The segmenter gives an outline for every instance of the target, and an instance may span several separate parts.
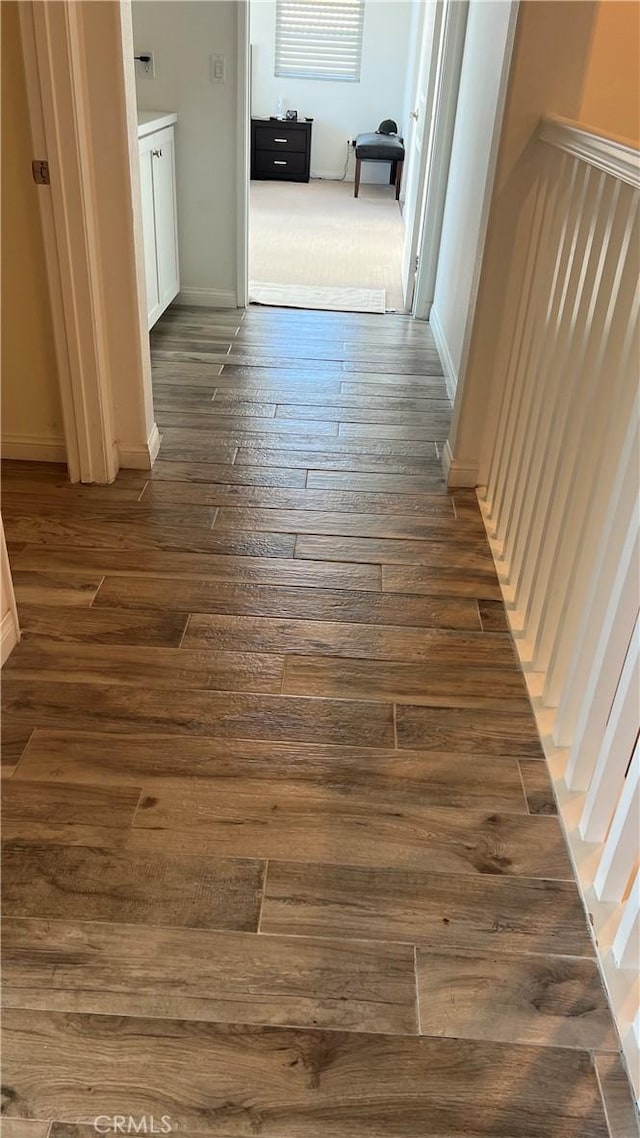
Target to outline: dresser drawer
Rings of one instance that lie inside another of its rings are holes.
[[[267,175],[279,176],[284,178],[290,175],[304,175],[307,167],[306,155],[302,153],[276,153],[272,151],[266,151],[258,150],[255,155],[255,175],[259,177]]]
[[[256,150],[294,152],[304,153],[307,146],[307,133],[304,129],[287,127],[283,124],[258,126],[255,131],[255,144]]]

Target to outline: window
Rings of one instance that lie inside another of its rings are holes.
[[[275,76],[360,82],[364,12],[364,0],[276,0],[276,17]]]

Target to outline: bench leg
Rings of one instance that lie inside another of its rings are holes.
[[[402,174],[404,162],[399,160],[396,165],[396,174],[395,187],[396,191],[395,194],[396,200],[399,200],[401,185],[402,178]]]
[[[354,191],[354,197],[358,198],[360,184],[361,168],[361,158],[356,158],[355,172]]]

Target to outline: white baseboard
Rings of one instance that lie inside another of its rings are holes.
[[[124,468],[147,470],[151,469],[158,455],[161,439],[156,422],[154,422],[147,441],[146,445],[137,447],[119,448],[119,454],[120,466]]]
[[[2,458],[25,461],[58,462],[66,463],[66,447],[63,438],[12,434],[3,434],[0,443]]]
[[[315,171],[311,172],[310,177],[311,181],[319,180],[342,181],[342,170],[324,171]],[[346,182],[351,182],[353,185],[354,177],[353,172],[348,172],[344,180]]]
[[[152,466],[155,461],[159,452],[161,441],[161,436],[156,423],[154,422],[148,441],[148,447],[151,464]]]
[[[177,304],[215,308],[238,308],[236,293],[230,290],[194,288],[185,287],[181,289],[176,299]]]
[[[476,461],[466,462],[457,461],[452,454],[448,439],[442,450],[441,462],[446,483],[449,488],[476,488],[479,483],[479,466]]]
[[[2,618],[0,622],[0,666],[4,665],[6,660],[19,640],[19,634],[13,613],[10,609]]]
[[[447,393],[453,406],[458,384],[458,374],[452,359],[448,344],[436,308],[432,304],[429,315],[429,323],[443,368]]]
[[[353,185],[355,178],[355,170],[354,165],[350,159],[349,166],[345,177],[343,179],[343,168],[331,171],[312,171],[310,175],[310,181],[318,180],[341,181]],[[395,187],[389,182],[389,166],[381,170],[373,167],[368,173],[363,165],[361,177],[361,186],[368,185],[380,185],[387,186],[391,189]]]

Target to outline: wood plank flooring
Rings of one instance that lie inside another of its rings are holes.
[[[220,312],[174,307],[151,333],[157,419],[164,438],[152,474],[124,470],[112,487],[69,486],[62,467],[6,462],[2,505],[23,635],[3,671],[4,887],[4,1121],[9,1138],[91,1138],[97,1116],[169,1117],[172,1132],[217,1138],[631,1138],[633,1119],[615,1035],[475,497],[468,491],[445,492],[438,456],[450,422],[446,390],[430,329],[403,317],[259,309]]]

